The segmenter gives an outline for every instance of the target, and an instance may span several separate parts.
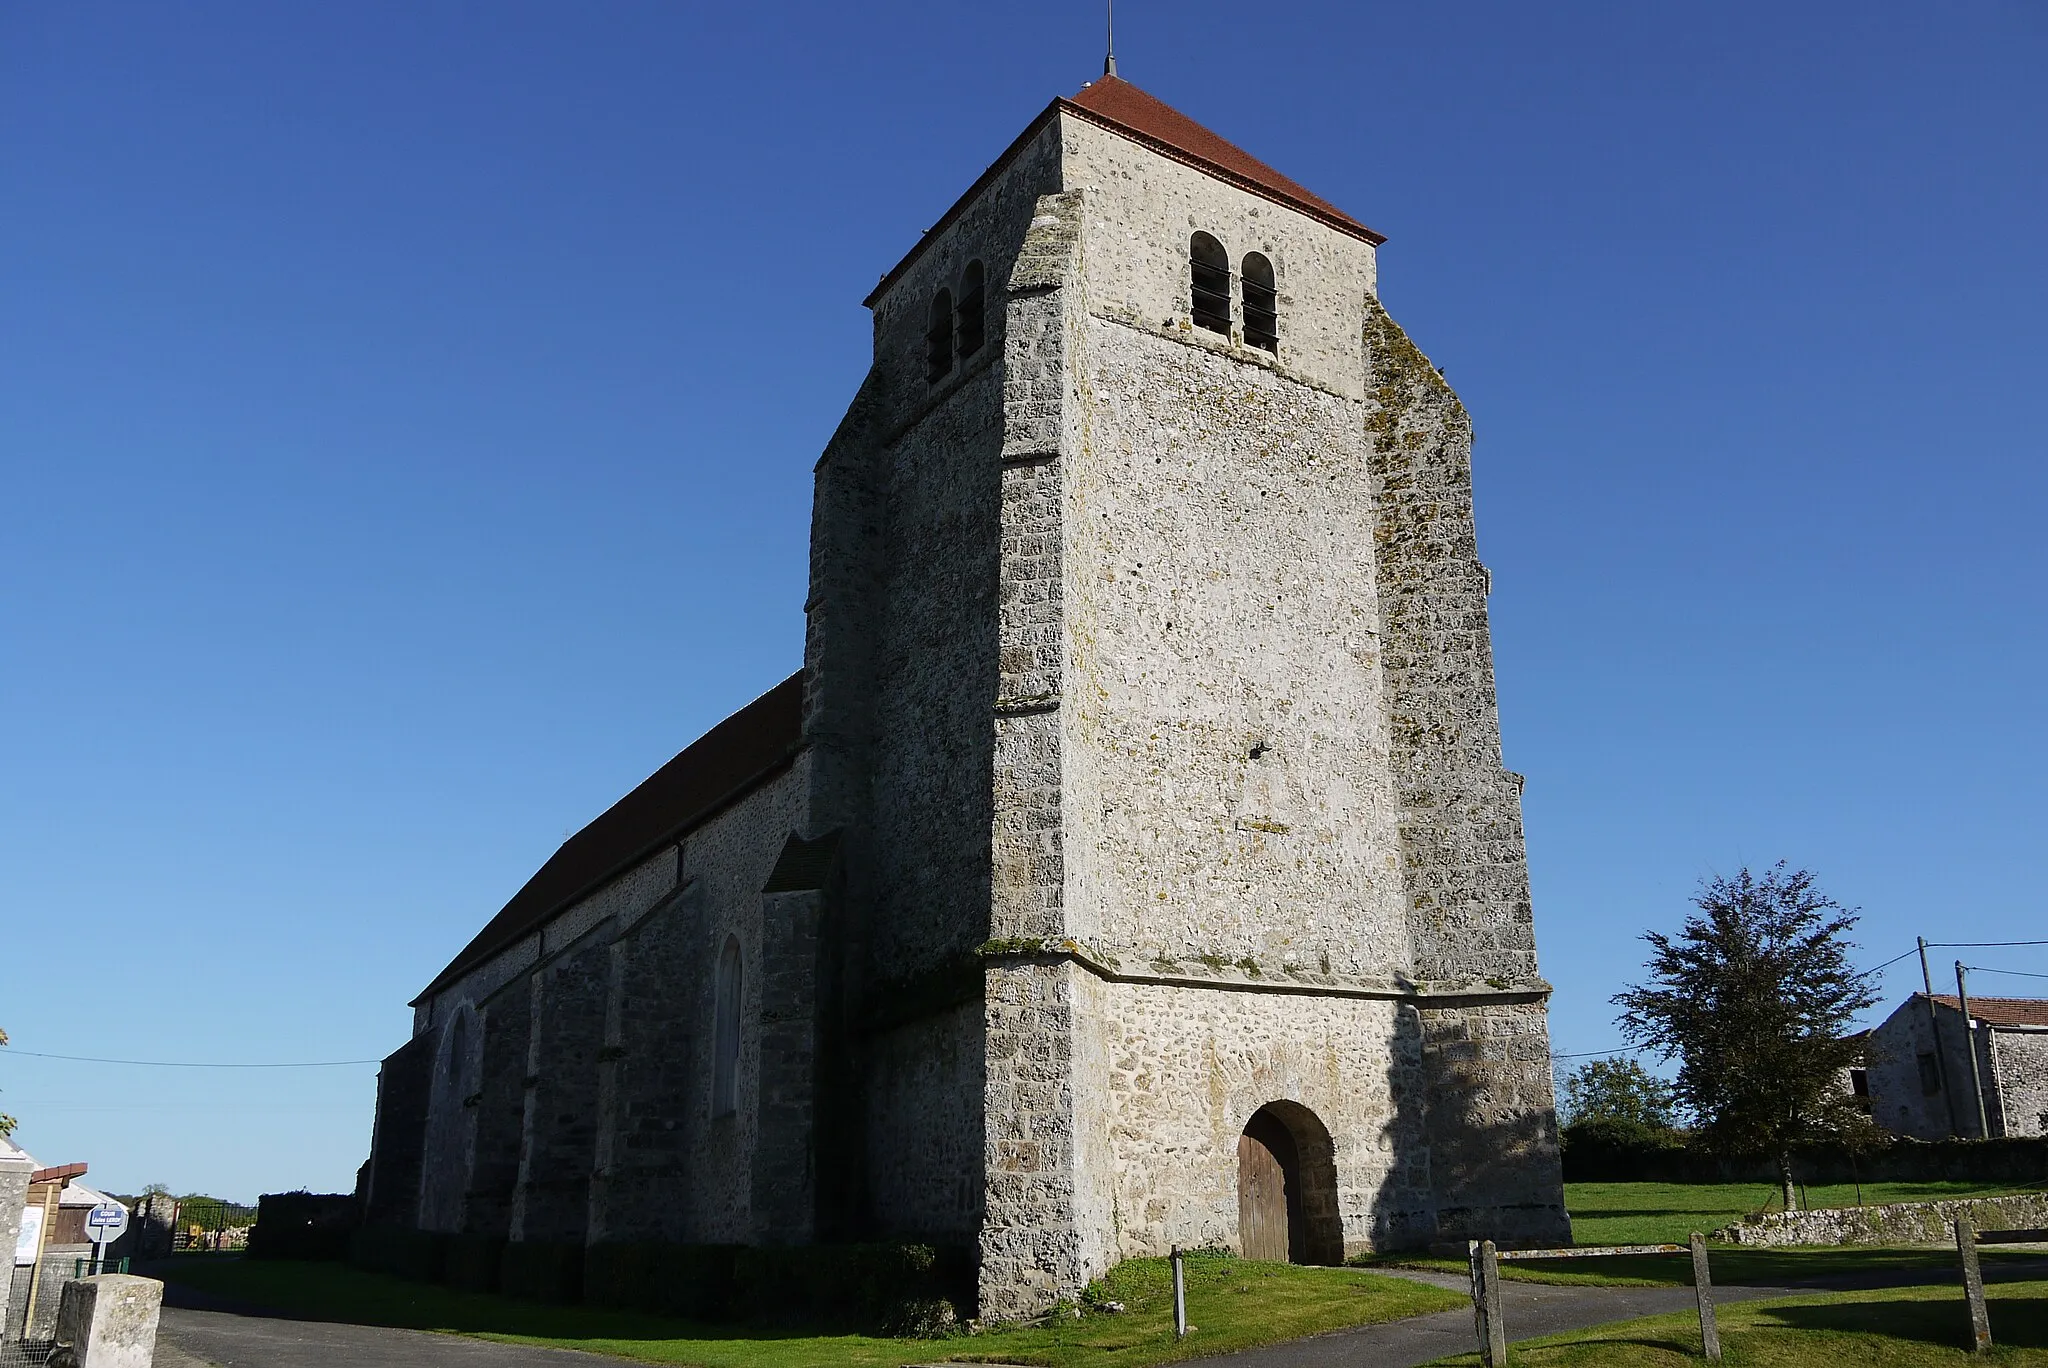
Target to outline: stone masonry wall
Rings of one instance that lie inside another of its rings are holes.
[[[2048,1133],[2048,1031],[1993,1030],[1988,1053],[2000,1116],[2000,1133],[2006,1136],[2040,1136]]]
[[[1383,644],[1392,753],[1418,974],[1429,979],[1480,978],[1524,985],[1536,981],[1533,925],[1520,819],[1519,779],[1502,769],[1486,603],[1489,577],[1477,557],[1471,497],[1470,418],[1440,375],[1375,301],[1370,301],[1365,326],[1370,390],[1365,425],[1374,480]]]
[[[1427,1099],[1427,1145],[1439,1240],[1486,1239],[1524,1244],[1567,1244],[1571,1238],[1563,1191],[1545,1009],[1540,997],[1518,1002],[1509,997],[1469,1006],[1425,1007],[1420,1011]]]
[[[1083,1076],[1105,1080],[1106,1104],[1100,1113],[1114,1181],[1113,1259],[1163,1254],[1172,1244],[1238,1246],[1237,1139],[1254,1113],[1269,1103],[1291,1100],[1319,1117],[1335,1143],[1339,1210],[1346,1253],[1425,1243],[1434,1235],[1427,1152],[1422,1144],[1423,1080],[1413,1013],[1395,1001],[1098,981],[1096,1016],[1104,1025],[1104,1068]]]
[[[1979,1231],[2048,1228],[2048,1196],[2034,1195],[1769,1213],[1712,1232],[1712,1238],[1744,1246],[1946,1244],[1953,1247],[1955,1220],[1966,1216]]]

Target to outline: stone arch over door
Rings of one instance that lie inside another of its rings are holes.
[[[1260,1107],[1248,1121],[1238,1140],[1239,1236],[1243,1258],[1338,1266],[1343,1260],[1343,1235],[1337,1195],[1334,1143],[1326,1127],[1310,1108],[1282,1099]]]

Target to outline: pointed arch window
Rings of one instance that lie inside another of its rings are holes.
[[[741,1016],[743,995],[743,964],[738,937],[728,936],[719,956],[715,980],[714,1061],[712,1099],[712,1115],[717,1117],[735,1114],[738,1109],[738,1090]]]
[[[1191,287],[1191,314],[1195,326],[1228,336],[1231,322],[1230,271],[1227,251],[1217,239],[1204,232],[1196,232],[1190,240]]]
[[[960,299],[957,310],[957,351],[963,361],[979,352],[985,340],[985,312],[984,269],[982,261],[974,260],[969,263],[962,275]]]
[[[953,304],[951,290],[940,289],[932,301],[926,341],[927,378],[929,383],[937,383],[951,372],[954,353]]]
[[[1241,268],[1244,320],[1244,339],[1247,345],[1265,350],[1277,356],[1277,297],[1273,267],[1264,255],[1254,252],[1243,257]]]

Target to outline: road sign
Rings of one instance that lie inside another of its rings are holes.
[[[105,1245],[119,1238],[127,1227],[129,1218],[127,1210],[119,1204],[103,1203],[92,1208],[86,1216],[86,1235],[94,1244]]]

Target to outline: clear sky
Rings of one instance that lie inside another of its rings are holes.
[[[373,1060],[406,1038],[409,1000],[567,834],[799,661],[811,465],[867,364],[865,292],[1045,103],[1100,69],[1100,4],[807,3],[16,0],[0,16],[0,930],[0,1103],[44,1162],[86,1160],[110,1188],[346,1189],[367,1150],[375,1069],[183,1070],[58,1063],[25,1052],[197,1061]],[[1785,856],[1864,911],[1865,963],[1935,940],[2048,937],[2040,885],[2048,267],[2048,11],[2036,2],[1399,5],[1126,0],[1118,12],[1121,73],[1383,231],[1382,295],[1474,411],[1481,553],[1492,571],[1506,761],[1525,774],[1529,857],[1559,1052],[1615,1043],[1609,998],[1639,969],[1643,929],[1674,927],[1701,876]],[[1983,950],[1971,962],[2048,973],[2048,953]],[[2048,981],[1982,977],[1982,992],[2048,990]]]

